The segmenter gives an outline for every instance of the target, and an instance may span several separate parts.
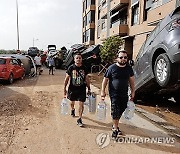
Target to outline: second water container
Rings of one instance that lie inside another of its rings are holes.
[[[103,100],[102,100],[98,103],[97,112],[97,119],[100,120],[105,120],[106,118],[106,111],[107,107],[106,106],[106,102]]]
[[[60,103],[61,109],[61,114],[66,115],[68,114],[68,100],[65,98],[64,97]]]

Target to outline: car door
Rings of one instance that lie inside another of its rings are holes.
[[[23,70],[20,64],[16,59],[12,59],[12,61],[14,69],[14,75],[13,73],[14,77],[15,78],[20,78],[22,76]]]
[[[142,79],[144,83],[148,82],[151,78],[153,72],[151,68],[152,68],[151,66],[152,62],[152,58],[151,54],[153,50],[155,38],[155,32],[157,28],[155,28],[150,34],[146,40],[145,44],[144,45],[143,51],[142,51],[140,56],[139,59],[139,73],[140,73],[139,77]]]

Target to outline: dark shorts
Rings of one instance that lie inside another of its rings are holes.
[[[68,89],[68,93],[67,98],[72,101],[78,101],[85,102],[86,98],[86,89],[78,89],[78,86],[76,90],[72,90]]]
[[[113,97],[109,98],[111,99],[111,113],[112,119],[117,120],[121,118],[122,114],[125,110],[127,107],[128,97]]]

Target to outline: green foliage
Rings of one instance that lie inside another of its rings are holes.
[[[119,36],[112,36],[108,38],[104,41],[103,42],[101,46],[100,47],[100,54],[101,60],[103,63],[107,63],[112,64],[114,60],[115,59],[119,49],[120,49],[120,46],[122,46],[124,42],[123,41],[121,37]]]
[[[18,52],[14,49],[12,50],[8,50],[0,49],[0,54],[16,54]],[[22,55],[23,53],[26,54],[27,54],[27,51],[21,50]]]

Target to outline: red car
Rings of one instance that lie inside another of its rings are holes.
[[[17,58],[7,57],[0,57],[0,80],[7,80],[10,84],[13,83],[14,79],[22,78],[25,74],[25,70],[22,66],[21,62],[16,59]]]

